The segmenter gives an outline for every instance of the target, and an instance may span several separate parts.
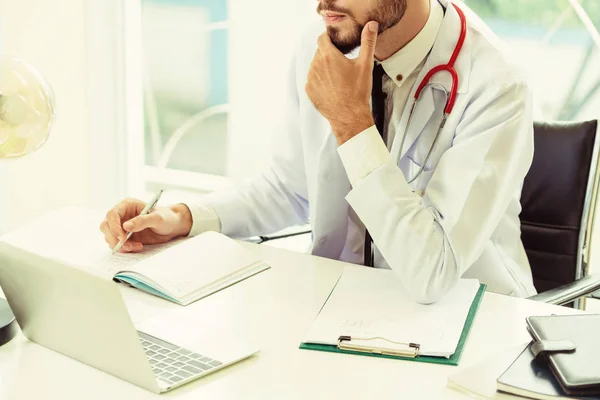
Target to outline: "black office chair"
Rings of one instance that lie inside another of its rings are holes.
[[[584,308],[586,297],[600,289],[600,274],[589,275],[590,246],[597,199],[599,174],[598,166],[600,142],[597,138],[598,121],[534,123],[535,149],[533,163],[524,183],[521,200],[522,240],[531,265],[535,286],[539,293],[530,299],[553,304],[565,305],[572,303],[575,308]]]
[[[531,266],[535,286],[539,294],[529,298],[552,304],[565,305],[571,303],[578,308],[584,308],[584,298],[600,289],[600,274],[588,275],[591,236],[595,211],[599,177],[598,164],[600,140],[596,140],[597,120],[571,123],[534,123],[535,153],[531,169],[526,177],[522,192],[522,238]],[[263,236],[251,240],[257,243],[310,233],[306,227],[299,227],[283,235]]]

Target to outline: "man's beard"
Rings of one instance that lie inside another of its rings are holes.
[[[358,22],[350,10],[335,6],[334,0],[322,0],[319,4],[317,11],[319,13],[324,10],[346,14],[353,24],[351,31],[343,36],[339,28],[328,26],[327,30],[332,42],[337,49],[344,54],[348,54],[361,45],[361,36],[365,25]],[[407,0],[380,0],[380,4],[368,13],[368,17],[366,22],[375,21],[379,23],[379,34],[396,25],[403,17],[406,11],[407,5]]]

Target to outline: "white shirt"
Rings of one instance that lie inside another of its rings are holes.
[[[399,129],[404,129],[401,118],[410,93],[430,51],[435,41],[444,17],[443,9],[437,0],[432,0],[429,17],[426,24],[413,40],[400,50],[381,63],[385,72],[383,80],[383,91],[386,97],[385,106],[385,135],[389,151],[396,137]],[[381,142],[380,136],[371,129],[360,134],[339,147],[338,152],[352,184],[385,163],[389,155],[377,153],[370,153],[366,159],[364,149],[380,148],[370,142]],[[364,254],[365,227],[354,211],[350,207],[348,233],[344,250],[339,260],[352,263],[363,264]],[[379,253],[375,251],[374,265],[378,267],[389,268]]]

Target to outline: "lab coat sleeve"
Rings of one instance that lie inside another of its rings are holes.
[[[307,185],[305,174],[304,158],[299,126],[299,102],[296,81],[296,63],[295,56],[288,75],[287,90],[287,98],[275,100],[284,103],[284,114],[273,113],[273,117],[281,120],[280,128],[276,134],[272,159],[269,168],[257,177],[245,181],[230,190],[215,192],[201,198],[199,202],[201,206],[213,209],[219,219],[221,232],[232,237],[247,237],[272,233],[289,226],[307,223],[308,217]],[[196,229],[196,220],[191,231],[197,233],[202,229]],[[249,136],[258,132],[248,132]]]
[[[373,125],[341,145],[338,149],[338,153],[343,164],[350,182],[354,186],[356,182],[365,177],[378,168],[391,161],[391,156],[380,134],[375,125]]]
[[[413,192],[400,169],[393,161],[389,161],[356,182],[347,199],[369,231],[386,261],[399,277],[405,287],[419,303],[434,303],[457,283],[463,274],[480,256],[512,199],[519,193],[533,157],[532,101],[527,83],[519,82],[489,85],[471,98],[456,129],[453,144],[440,159],[422,198]]]
[[[187,206],[190,211],[192,218],[192,227],[188,235],[189,236],[195,236],[203,232],[210,231],[214,231],[218,232],[221,230],[220,221],[218,216],[213,208],[205,204],[201,204],[191,200],[182,202]]]

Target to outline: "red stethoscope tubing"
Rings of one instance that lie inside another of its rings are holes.
[[[461,51],[465,41],[467,30],[467,26],[465,14],[458,6],[453,3],[451,3],[454,7],[459,15],[461,26],[461,32],[454,50],[448,63],[439,65],[430,70],[423,79],[418,88],[415,94],[415,100],[418,100],[422,91],[435,74],[446,71],[451,75],[452,83],[449,97],[446,104],[445,111],[446,115],[450,114],[453,110],[457,95],[459,79],[455,67],[455,63]]]
[[[452,111],[454,107],[458,91],[458,84],[459,82],[458,75],[454,66],[465,41],[467,30],[466,18],[463,11],[453,3],[451,3],[454,7],[459,15],[461,26],[461,31],[456,45],[448,63],[436,66],[428,72],[419,85],[415,94],[413,103],[407,124],[409,127],[417,103],[421,93],[435,74],[445,71],[451,75],[452,83],[450,93],[447,99],[443,118],[441,122],[436,135],[430,147],[425,160],[415,176],[411,179],[406,179],[409,184],[415,181],[420,176],[424,169],[439,138],[442,129],[448,116]],[[365,260],[371,261],[365,261],[366,265],[373,266],[374,258],[373,246],[371,246],[371,253],[369,259],[366,254],[367,249],[365,245]],[[401,152],[406,138],[406,130],[405,130],[400,146]],[[422,190],[420,196],[424,196]]]

